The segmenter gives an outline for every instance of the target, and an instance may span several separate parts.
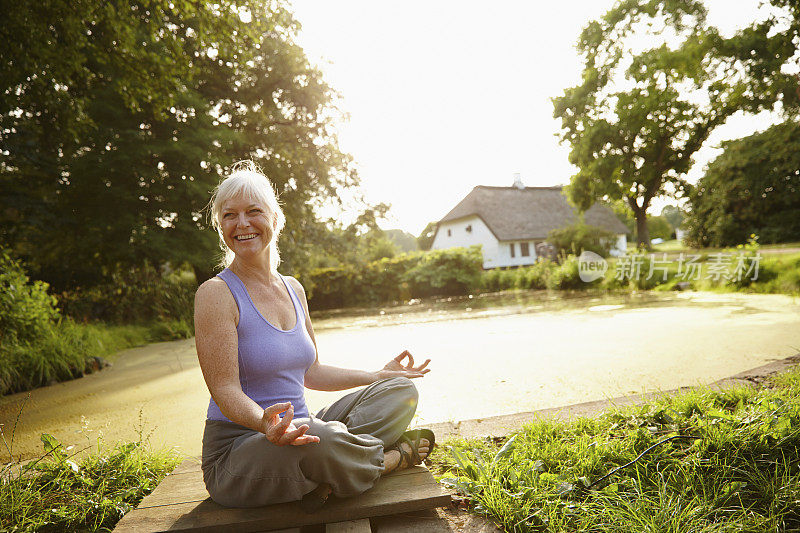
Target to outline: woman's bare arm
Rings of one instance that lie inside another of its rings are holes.
[[[318,354],[315,361],[305,374],[305,385],[308,389],[327,391],[337,391],[370,384],[379,380],[399,376],[411,378],[421,377],[430,370],[426,368],[429,360],[418,367],[413,367],[413,358],[408,352],[404,352],[399,356],[393,359],[381,370],[371,371],[342,368],[320,364]],[[305,311],[307,329],[316,349],[317,345],[310,317],[306,295],[302,286],[295,278],[287,277],[299,298]],[[404,357],[409,357],[409,363],[406,367],[400,363]]]

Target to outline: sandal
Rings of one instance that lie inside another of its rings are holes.
[[[300,505],[304,512],[311,514],[317,512],[324,506],[332,492],[331,486],[326,483],[321,483],[318,487],[303,496]]]
[[[397,450],[401,456],[397,466],[387,473],[398,470],[405,460],[406,468],[421,464],[424,460],[418,455],[418,450],[422,439],[427,439],[429,442],[427,458],[433,450],[435,443],[435,437],[432,431],[428,429],[417,429],[406,431],[398,440],[395,444],[385,449],[386,451]],[[407,443],[411,449],[410,455],[402,446],[403,443]]]

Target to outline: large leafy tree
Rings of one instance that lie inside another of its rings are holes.
[[[724,152],[710,164],[706,174],[697,183],[690,196],[692,208],[687,221],[690,242],[700,246],[724,246],[744,243],[752,233],[758,234],[763,242],[800,241],[800,125],[795,119],[746,138],[724,143]]]
[[[757,95],[763,106],[769,108],[773,107],[787,116],[792,116],[800,112],[800,35],[800,3],[796,0],[767,0],[762,7],[767,8],[769,15],[762,21],[754,23],[723,42],[719,49],[719,54],[735,61],[736,65],[745,73],[748,93]]]
[[[580,209],[586,209],[598,200],[624,200],[632,211],[636,221],[638,243],[649,245],[646,212],[653,198],[666,194],[681,194],[686,186],[685,176],[692,163],[692,158],[714,128],[724,123],[729,116],[740,109],[753,110],[761,106],[767,97],[749,91],[741,65],[724,48],[729,44],[706,21],[706,9],[696,0],[620,0],[604,17],[588,24],[581,34],[577,46],[584,60],[581,83],[554,99],[554,116],[562,120],[562,141],[571,145],[570,162],[580,168],[567,190],[570,198]],[[641,45],[646,42],[659,42],[658,46],[647,48]]]
[[[288,270],[301,270],[313,248],[308,243],[327,231],[314,212],[319,203],[336,199],[338,189],[358,184],[350,159],[339,151],[332,125],[337,116],[333,92],[294,41],[299,26],[282,1],[220,0],[213,3],[173,0],[79,0],[69,3],[53,0],[14,3],[2,0],[5,21],[0,31],[0,237],[30,264],[34,275],[61,288],[91,285],[123,269],[149,264],[190,264],[201,279],[211,275],[217,255],[217,237],[209,228],[203,209],[226,167],[238,159],[254,159],[277,186],[289,221],[282,240],[282,255]]]

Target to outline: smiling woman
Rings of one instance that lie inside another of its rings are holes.
[[[405,431],[417,407],[417,390],[410,380],[427,374],[427,361],[415,367],[413,356],[405,350],[378,371],[351,370],[320,364],[304,289],[296,279],[278,274],[278,237],[286,222],[271,182],[251,163],[243,163],[218,186],[212,198],[211,212],[225,255],[225,270],[199,287],[195,302],[196,348],[201,369],[211,395],[203,439],[202,466],[206,487],[214,500],[223,505],[248,507],[301,499],[308,511],[322,506],[330,493],[348,497],[367,491],[381,475],[422,462],[434,445],[433,433],[428,430]],[[333,391],[365,386],[311,416],[304,398],[304,388]]]
[[[240,230],[244,228],[259,229],[270,233],[262,236],[259,241],[270,245],[269,257],[272,268],[276,270],[281,261],[277,245],[279,235],[285,224],[285,217],[279,203],[273,187],[265,177],[257,171],[255,165],[249,161],[235,166],[229,178],[223,181],[214,192],[211,203],[212,222],[220,237],[220,246],[225,254],[224,266],[230,265],[235,257],[234,241],[240,242],[255,238],[259,233],[242,234]],[[268,220],[267,212],[273,220]]]

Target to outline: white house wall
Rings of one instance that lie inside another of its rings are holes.
[[[440,224],[432,245],[431,249],[444,249],[458,247],[467,247],[475,245],[481,245],[483,254],[483,268],[511,267],[534,264],[536,260],[535,243],[540,241],[527,240],[511,241],[498,241],[494,235],[479,217],[476,216]],[[627,248],[627,239],[625,234],[618,234],[616,238],[615,245],[611,255],[624,255]],[[527,241],[529,248],[530,256],[522,256],[520,244]],[[515,257],[511,257],[511,247],[512,241],[514,245]],[[471,231],[467,231],[467,227],[471,227]]]
[[[508,242],[499,242],[483,221],[476,216],[440,224],[432,245],[432,249],[444,249],[456,247],[467,247],[475,245],[481,245],[483,254],[483,268],[489,268],[526,265],[535,263],[536,258],[534,241],[515,241],[515,258],[510,257],[510,247]],[[529,242],[530,256],[523,258],[520,254],[520,242]],[[467,231],[467,227],[471,227],[471,231]]]

